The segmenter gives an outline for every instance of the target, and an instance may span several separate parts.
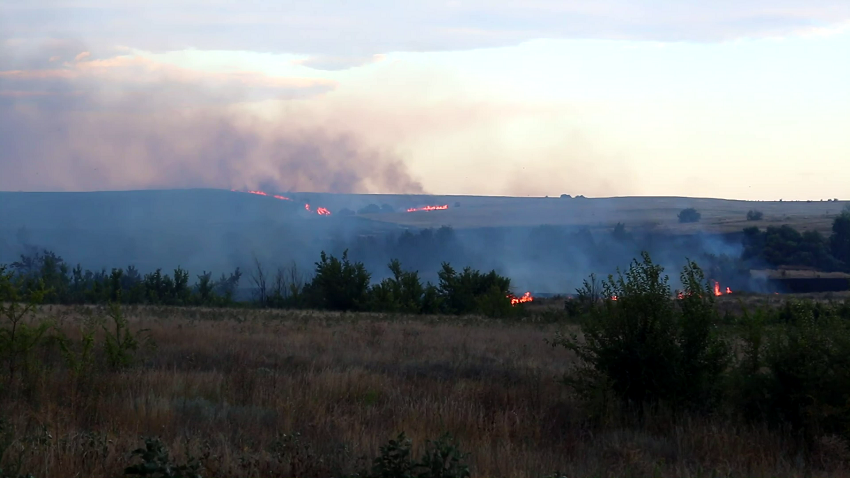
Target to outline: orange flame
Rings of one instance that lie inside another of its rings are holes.
[[[309,204],[305,204],[305,209],[310,212],[314,212],[318,215],[327,216],[331,215],[331,212],[327,209],[323,207],[319,207],[314,211],[311,208]]]
[[[732,294],[732,290],[730,287],[726,287],[725,292],[722,291],[720,284],[716,281],[714,281],[714,285],[713,292],[715,296],[721,296],[727,294]],[[677,292],[677,299],[683,299],[685,296],[684,292]],[[701,295],[698,297],[702,297]]]
[[[512,307],[520,303],[524,303],[531,302],[534,300],[530,293],[531,292],[527,292],[520,297],[517,297],[510,293],[507,297],[510,299]]]
[[[719,296],[724,295],[724,293],[721,289],[719,282],[715,281],[714,284],[714,294],[715,296]],[[731,294],[732,292],[731,288],[730,287],[726,287],[725,292],[725,294]]]
[[[269,197],[272,197],[279,200],[284,200],[291,201],[293,200],[289,198],[281,195],[270,195],[270,194],[260,190],[248,190],[250,191],[245,191],[246,193]],[[231,191],[236,192],[240,192],[236,190],[234,190],[236,189],[231,189]]]
[[[268,197],[272,197],[279,200],[294,201],[290,198],[285,196],[279,195],[271,195],[263,191],[257,190],[251,190],[243,192],[257,195]],[[319,215],[326,216],[332,215],[331,213],[327,208],[321,207],[317,208],[315,212],[311,209],[309,204],[305,204],[305,209],[310,212],[314,212]],[[234,189],[231,189],[231,191],[236,192],[241,192]]]
[[[442,210],[446,210],[450,207],[447,205],[439,205],[437,206],[426,206],[419,208],[408,208],[406,212],[428,211]]]
[[[611,300],[616,301],[618,300],[618,297],[616,295],[612,295],[614,296],[611,296]]]

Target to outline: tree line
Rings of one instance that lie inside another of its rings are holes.
[[[179,267],[170,274],[159,269],[143,275],[134,266],[97,271],[83,270],[80,264],[71,269],[63,258],[50,251],[33,251],[8,266],[0,266],[0,272],[20,291],[43,290],[43,302],[65,304],[138,304],[184,306],[250,306],[274,308],[311,308],[337,311],[392,312],[415,314],[480,314],[496,317],[512,314],[511,280],[493,270],[485,273],[467,266],[460,270],[445,262],[437,273],[438,283],[423,282],[417,271],[405,270],[397,259],[387,264],[391,276],[372,284],[372,275],[361,262],[350,260],[347,250],[339,257],[322,252],[310,280],[305,280],[295,264],[269,271],[256,258],[253,270],[248,273],[250,297],[239,296],[239,283],[244,282],[243,273],[239,268],[216,279],[206,270],[191,283],[189,271]]]

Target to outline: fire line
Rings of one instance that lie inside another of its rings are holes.
[[[430,211],[441,210],[446,210],[450,207],[447,205],[437,205],[435,206],[426,206],[418,208],[408,208],[406,212]]]
[[[289,201],[294,201],[290,198],[282,195],[271,195],[265,192],[260,190],[256,190],[240,191],[233,189],[230,190],[233,192],[241,192],[268,197],[271,197],[275,199]],[[317,214],[323,216],[329,216],[332,214],[330,210],[323,207],[319,207],[315,209],[316,210],[311,209],[310,205],[305,203],[304,207],[306,211]]]

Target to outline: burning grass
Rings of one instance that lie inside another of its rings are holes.
[[[450,431],[468,453],[472,476],[543,477],[559,472],[569,476],[805,476],[848,476],[846,442],[827,437],[821,450],[823,469],[803,470],[786,437],[760,428],[713,418],[672,418],[663,414],[649,414],[640,427],[627,417],[614,418],[601,427],[591,427],[586,414],[557,380],[575,364],[571,352],[544,346],[544,340],[565,327],[531,321],[521,323],[466,317],[456,318],[314,312],[151,307],[124,309],[131,329],[149,328],[157,350],[140,352],[138,363],[130,368],[112,371],[98,367],[81,380],[55,367],[58,359],[45,351],[39,359],[46,366],[24,392],[3,398],[2,415],[8,444],[3,459],[8,464],[20,458],[20,471],[50,477],[119,476],[130,462],[129,452],[143,445],[141,436],[160,436],[176,461],[185,462],[186,453],[202,459],[205,476],[342,476],[363,468],[363,456],[374,457],[380,446],[403,431],[414,440],[414,453],[425,440]],[[57,318],[57,327],[74,340],[80,339],[80,324],[92,308],[51,307],[42,308],[41,315]]]

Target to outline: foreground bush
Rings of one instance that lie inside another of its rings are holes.
[[[746,317],[742,339],[742,359],[731,376],[730,396],[737,410],[749,420],[763,421],[774,427],[791,431],[809,452],[818,436],[833,433],[850,439],[850,330],[850,322],[840,316],[838,308],[819,306],[811,303],[799,302],[791,305],[779,314],[785,323],[769,327],[765,327],[766,315],[763,311]]]
[[[654,264],[645,252],[641,262],[634,261],[629,270],[615,278],[611,275],[602,285],[602,303],[591,308],[589,314],[581,324],[581,334],[558,335],[550,342],[554,346],[563,346],[575,352],[581,362],[564,380],[585,399],[603,396],[609,388],[616,399],[628,409],[642,412],[645,405],[664,404],[673,408],[711,409],[716,403],[718,396],[718,381],[728,362],[728,347],[716,332],[717,315],[714,306],[714,295],[696,263],[689,263],[682,272],[681,279],[684,285],[683,298],[675,303],[668,279],[660,266]],[[586,282],[580,294],[585,297],[596,294],[593,282]]]

